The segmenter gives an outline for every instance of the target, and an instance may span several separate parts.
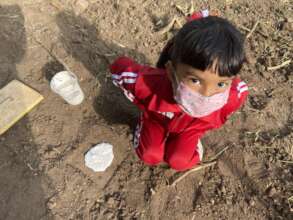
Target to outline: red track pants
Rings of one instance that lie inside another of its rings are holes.
[[[197,146],[199,139],[198,135],[198,131],[194,130],[188,130],[178,134],[170,133],[168,136],[168,131],[160,124],[156,121],[152,120],[144,120],[138,125],[135,133],[134,144],[138,157],[147,164],[154,165],[164,162],[168,163],[171,168],[176,170],[181,171],[189,169],[193,167],[200,162],[200,159]]]

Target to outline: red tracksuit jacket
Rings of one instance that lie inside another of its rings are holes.
[[[230,114],[239,109],[246,99],[248,92],[248,88],[246,84],[238,78],[235,78],[232,83],[227,104],[220,109],[207,116],[199,118],[195,118],[185,113],[177,104],[173,98],[173,93],[171,81],[168,78],[165,69],[155,68],[138,64],[131,59],[126,57],[120,57],[110,67],[112,75],[113,83],[121,88],[127,98],[142,110],[142,122],[152,121],[164,127],[167,131],[166,136],[172,134],[176,135],[189,130],[193,131],[192,135],[194,136],[194,144],[198,144],[198,139],[208,130],[218,128],[224,124]],[[140,158],[150,164],[155,164],[158,162],[148,161],[148,162],[137,152]],[[186,168],[187,164],[181,168],[183,169],[177,167],[178,170],[182,170]],[[167,161],[164,157],[161,159]]]

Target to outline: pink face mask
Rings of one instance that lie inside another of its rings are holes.
[[[176,101],[185,112],[194,117],[203,117],[208,115],[224,106],[227,103],[229,95],[230,89],[226,89],[223,93],[218,93],[209,97],[201,95],[201,94],[192,90],[181,82],[178,81],[176,76],[174,73],[174,77],[176,81],[177,87],[178,88],[174,88],[174,94],[175,94],[174,98]],[[174,82],[173,85],[174,87]]]

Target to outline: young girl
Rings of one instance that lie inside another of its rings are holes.
[[[224,124],[230,114],[239,109],[246,99],[248,92],[248,87],[237,75],[246,59],[244,49],[244,39],[239,31],[225,19],[214,16],[206,16],[208,11],[204,11],[199,14],[194,14],[173,39],[169,41],[163,50],[157,64],[157,68],[141,65],[126,57],[119,58],[110,67],[114,84],[120,87],[128,99],[142,110],[140,121],[135,131],[134,146],[139,158],[149,165],[156,165],[162,162],[168,163],[171,168],[180,171],[192,168],[202,160],[202,146],[199,140],[207,130],[218,128]]]

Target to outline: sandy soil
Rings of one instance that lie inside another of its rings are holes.
[[[224,127],[206,136],[203,141],[207,151],[206,159],[210,158],[225,147],[230,146],[218,159],[216,165],[191,174],[177,183],[175,187],[170,185],[183,174],[161,167],[149,167],[142,164],[134,154],[131,143],[133,130],[138,112],[111,83],[107,67],[109,62],[104,55],[121,54],[130,56],[142,63],[154,65],[163,46],[176,30],[176,27],[163,35],[158,32],[176,16],[184,23],[184,16],[174,5],[190,6],[192,1],[176,0],[43,0],[0,0],[0,88],[13,79],[18,79],[39,91],[46,99],[0,138],[0,219],[14,220],[65,219],[133,219],[192,220],[227,219],[231,220],[240,219],[293,219],[292,204],[289,198],[293,196],[293,111],[293,88],[292,63],[272,71],[268,68],[292,59],[292,36],[293,30],[292,1],[250,0],[193,1],[196,10],[208,4],[209,8],[221,10],[221,15],[233,21],[246,35],[258,20],[257,28],[246,41],[250,62],[241,73],[250,86],[250,96],[246,106],[234,115]],[[53,74],[65,67],[60,63],[65,63],[78,77],[87,99],[80,106],[70,106],[50,90],[48,81]],[[91,146],[104,141],[113,144],[115,157],[111,166],[103,173],[95,173],[84,166],[84,154]]]

